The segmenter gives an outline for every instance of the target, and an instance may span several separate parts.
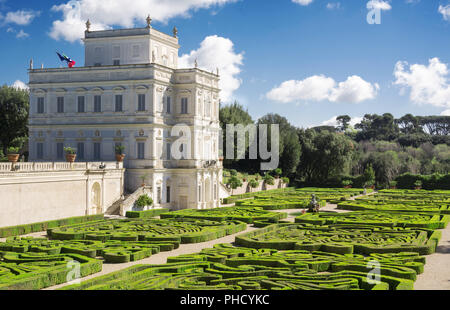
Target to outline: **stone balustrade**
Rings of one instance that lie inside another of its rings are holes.
[[[23,172],[40,172],[76,170],[104,170],[119,169],[123,169],[123,163],[115,162],[77,162],[73,163],[63,162],[20,162],[14,163],[7,162],[3,163],[0,163],[0,173]]]

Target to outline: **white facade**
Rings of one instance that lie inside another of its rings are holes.
[[[123,196],[124,170],[122,164],[114,162],[106,162],[103,169],[100,168],[101,163],[54,163],[50,162],[44,163],[18,163],[14,165],[14,171],[11,171],[11,163],[0,163],[0,194],[2,201],[0,208],[0,227],[14,226],[60,219],[105,213],[106,209]]]
[[[164,34],[151,28],[98,31],[85,33],[86,67],[55,69],[29,69],[30,103],[30,118],[29,122],[30,140],[30,161],[64,161],[62,154],[63,147],[71,146],[77,149],[79,161],[111,161],[115,159],[114,149],[117,144],[125,145],[126,190],[133,191],[144,183],[152,188],[156,207],[187,208],[210,208],[219,206],[219,186],[222,174],[218,151],[219,147],[219,76],[196,68],[188,69],[177,69],[178,57],[178,38]],[[191,143],[192,157],[187,160],[175,160],[170,157],[172,143],[179,137],[171,137],[171,130],[175,124],[186,124],[191,130]]]

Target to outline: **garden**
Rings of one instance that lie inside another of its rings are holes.
[[[164,290],[168,289],[185,290],[294,290],[313,289],[336,290],[396,290],[413,289],[418,275],[423,273],[427,255],[435,253],[441,236],[441,229],[446,229],[450,220],[450,191],[398,190],[385,190],[369,195],[371,189],[335,188],[306,188],[298,189],[289,188],[230,198],[236,200],[236,206],[209,210],[151,211],[133,212],[128,219],[101,219],[97,217],[85,221],[80,219],[69,225],[40,224],[41,229],[47,226],[47,238],[38,238],[13,236],[0,243],[0,289],[39,289],[68,282],[71,263],[80,265],[79,278],[101,272],[103,264],[120,264],[139,261],[162,252],[171,252],[184,244],[201,243],[244,231],[251,223],[256,229],[236,236],[234,244],[217,244],[212,248],[199,248],[198,253],[168,257],[166,264],[160,265],[139,264],[79,283],[62,287],[69,290]],[[311,213],[304,210],[290,215],[296,222],[288,222],[287,213],[270,211],[280,209],[306,209],[313,194],[322,207],[328,203],[337,204],[337,210],[347,210],[343,213],[323,212]],[[375,268],[379,271],[378,276],[370,274]],[[17,231],[10,227],[9,232]]]

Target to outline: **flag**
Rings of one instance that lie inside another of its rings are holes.
[[[64,62],[64,61],[67,62],[69,68],[71,68],[75,66],[76,62],[74,61],[63,53],[62,56],[60,53],[56,52],[61,61]]]

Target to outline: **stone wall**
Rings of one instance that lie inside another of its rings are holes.
[[[116,201],[120,199],[123,194],[124,171],[123,164],[107,162],[103,168],[101,163],[18,163],[13,166],[9,163],[0,163],[0,195],[1,199],[0,208],[0,227],[13,226],[80,216],[104,213],[106,209]]]

